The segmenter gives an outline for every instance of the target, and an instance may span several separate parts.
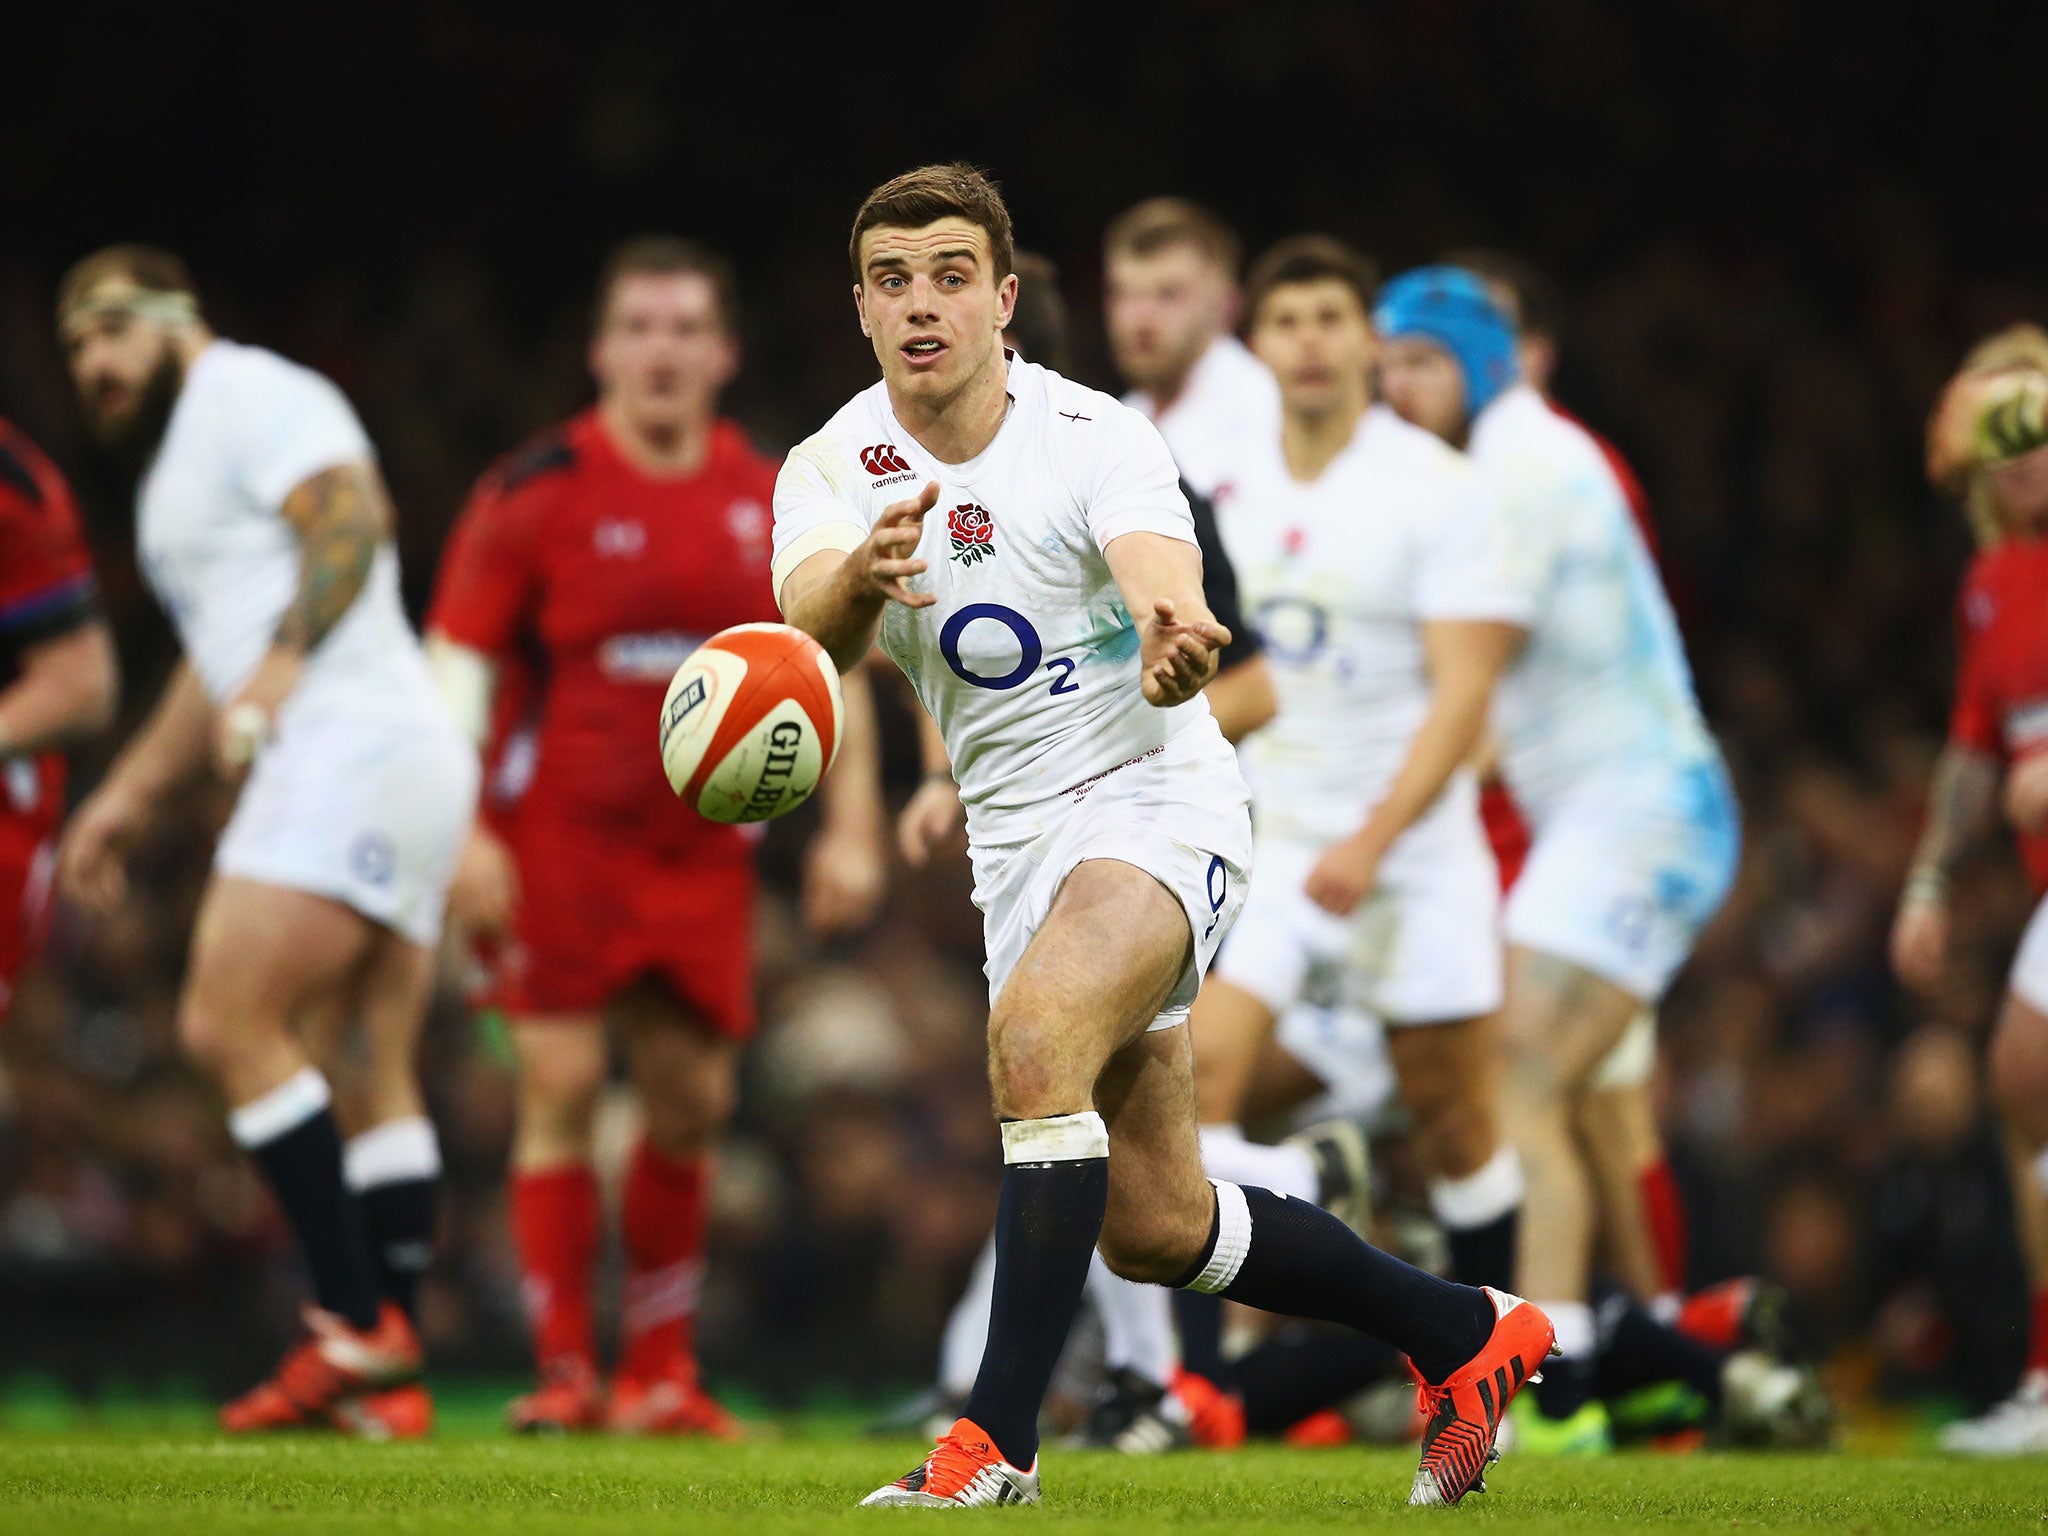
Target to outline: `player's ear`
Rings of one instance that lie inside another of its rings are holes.
[[[1014,315],[1014,307],[1019,288],[1019,279],[1014,272],[1004,278],[998,288],[998,329],[1006,329]]]
[[[857,282],[853,288],[857,314],[863,335],[872,339],[872,330],[865,310],[864,293],[864,285]]]

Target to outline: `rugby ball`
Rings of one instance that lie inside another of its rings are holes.
[[[842,731],[843,709],[839,675],[825,650],[807,634],[784,624],[756,623],[731,627],[711,637],[682,663],[668,688],[660,714],[659,743],[664,768],[675,794],[707,819],[727,824],[765,821],[786,814],[809,798],[834,760]]]

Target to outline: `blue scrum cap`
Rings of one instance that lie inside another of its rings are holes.
[[[1376,330],[1384,340],[1418,336],[1439,344],[1454,357],[1465,376],[1468,414],[1473,418],[1520,377],[1514,326],[1492,298],[1482,279],[1461,268],[1441,265],[1413,269],[1393,279],[1381,291],[1373,316]]]

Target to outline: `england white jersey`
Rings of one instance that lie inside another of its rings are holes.
[[[1133,391],[1124,402],[1153,420],[1186,479],[1199,493],[1222,507],[1234,493],[1233,466],[1249,449],[1277,438],[1281,417],[1279,387],[1270,370],[1234,335],[1217,337],[1194,366],[1180,396],[1162,413],[1150,391]]]
[[[139,488],[137,540],[145,576],[172,620],[208,695],[218,703],[233,695],[262,659],[300,583],[301,543],[280,509],[289,492],[316,472],[347,463],[374,461],[374,450],[346,398],[325,378],[266,350],[221,340],[209,344],[190,365],[164,435]],[[419,646],[402,610],[396,550],[388,540],[377,552],[364,586],[342,618],[311,652],[291,702],[295,710],[314,700],[361,702],[383,712],[421,705],[439,710]]]
[[[1121,534],[1150,531],[1194,544],[1192,519],[1165,443],[1142,414],[1037,365],[1013,358],[1008,365],[1009,412],[992,444],[970,463],[945,465],[928,454],[896,419],[881,381],[861,393],[787,457],[774,501],[775,586],[813,553],[857,548],[883,510],[935,479],[942,487],[917,550],[930,569],[911,584],[939,600],[921,609],[887,605],[880,644],[907,676],[944,737],[976,844],[1023,842],[1055,824],[1074,795],[1122,765],[1151,756],[1189,731],[1220,737],[1204,698],[1160,710],[1142,697],[1138,634],[1102,551]]]
[[[1529,641],[1497,691],[1494,721],[1504,778],[1535,829],[1572,796],[1665,803],[1693,769],[1719,762],[1718,749],[1701,715],[1674,615],[1612,469],[1589,434],[1551,409],[1535,390],[1523,384],[1507,391],[1480,413],[1468,449],[1499,499],[1506,581],[1520,592]]]
[[[1242,751],[1260,834],[1326,845],[1357,830],[1394,777],[1428,709],[1430,692],[1421,625],[1434,620],[1520,620],[1521,594],[1501,584],[1492,503],[1475,468],[1446,444],[1379,405],[1366,411],[1352,440],[1313,482],[1298,481],[1285,465],[1277,431],[1234,468],[1236,491],[1218,520],[1238,580],[1242,606],[1262,639],[1279,702],[1277,718],[1245,741]],[[1461,771],[1438,804],[1477,807],[1471,773]]]

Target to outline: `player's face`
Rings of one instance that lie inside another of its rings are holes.
[[[738,346],[724,325],[713,280],[701,273],[628,273],[614,283],[597,335],[592,340],[590,363],[602,394],[620,405],[636,420],[701,419],[715,411],[719,394],[738,367]]]
[[[2010,526],[2017,531],[2033,534],[2048,526],[2048,448],[2041,448],[1993,466],[1988,471],[1997,500]]]
[[[59,336],[92,436],[104,447],[152,446],[161,432],[182,381],[182,366],[167,327],[112,304],[90,307],[63,322]]]
[[[1176,244],[1142,256],[1121,254],[1108,259],[1105,276],[1105,316],[1109,338],[1119,371],[1132,388],[1151,389],[1182,382],[1210,344],[1232,326],[1236,301],[1236,288],[1229,274],[1190,244]]]
[[[1250,338],[1254,352],[1278,378],[1284,409],[1290,416],[1323,416],[1341,410],[1363,408],[1376,345],[1368,316],[1354,289],[1338,279],[1287,284],[1271,290],[1259,304]]]
[[[861,242],[863,280],[855,289],[857,310],[891,390],[899,398],[939,402],[949,398],[1000,358],[1001,334],[1013,310],[1017,286],[1015,274],[995,273],[988,237],[979,226],[962,219],[948,218],[914,229],[879,227],[864,232]]]
[[[1380,354],[1380,386],[1385,400],[1400,416],[1452,443],[1462,442],[1466,428],[1466,394],[1462,370],[1449,352],[1435,343],[1419,337],[1406,337],[1383,342]]]

